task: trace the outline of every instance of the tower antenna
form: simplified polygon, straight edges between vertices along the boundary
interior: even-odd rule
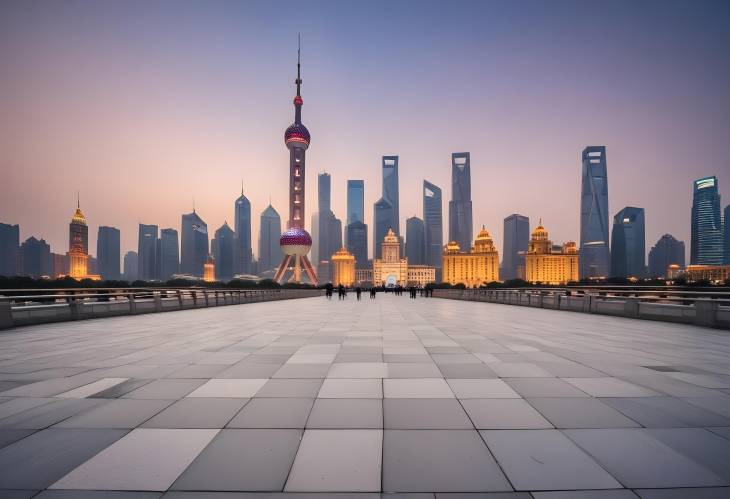
[[[300,96],[300,86],[302,82],[302,80],[300,74],[300,63],[301,41],[301,35],[302,34],[298,33],[298,45],[297,68],[297,78],[295,84],[296,82],[297,88],[297,96]]]

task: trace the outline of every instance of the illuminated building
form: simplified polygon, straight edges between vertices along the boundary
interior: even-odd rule
[[[290,282],[300,283],[303,270],[312,284],[317,286],[318,282],[316,274],[307,256],[312,245],[312,239],[309,233],[304,229],[305,211],[305,153],[310,143],[310,133],[301,120],[301,110],[303,103],[300,90],[301,84],[299,52],[298,53],[296,86],[297,93],[293,101],[295,108],[295,122],[287,128],[284,135],[285,143],[290,153],[289,212],[288,228],[281,236],[279,241],[284,257],[275,274],[274,280],[280,283],[284,281],[286,273],[291,270]]]
[[[210,255],[208,255],[204,263],[203,268],[203,280],[206,282],[215,282],[216,278],[215,277],[215,262],[214,258]]]
[[[243,192],[243,182],[242,184],[241,195],[235,202],[235,217],[234,221],[235,237],[234,256],[235,262],[233,266],[235,273],[240,274],[250,273],[252,270],[252,259],[251,224],[252,223],[251,208],[250,202]]]
[[[373,271],[372,267],[367,268],[355,268],[355,281],[357,285],[364,286],[368,287],[373,285]]]
[[[442,262],[441,256],[443,249],[443,228],[442,205],[442,192],[440,188],[431,182],[423,180],[423,194],[422,198],[423,206],[424,235],[425,253],[425,264],[439,268]]]
[[[182,215],[181,228],[180,273],[201,277],[203,274],[203,267],[209,252],[209,245],[207,225],[196,212],[194,207],[192,213]],[[140,265],[143,256],[139,253]],[[138,279],[144,279],[143,275],[139,275]]]
[[[348,252],[346,248],[342,248],[334,253],[331,258],[332,268],[332,284],[338,287],[341,283],[344,286],[352,286],[355,281],[355,256]]]
[[[68,275],[68,258],[66,254],[51,253],[51,277],[56,278],[62,276]]]
[[[374,258],[381,258],[381,244],[389,229],[393,229],[396,234],[400,234],[399,215],[399,156],[382,156],[382,196],[374,205],[374,248],[373,252]]]
[[[684,242],[678,240],[669,234],[664,234],[649,251],[648,260],[649,278],[669,278],[668,269],[672,266],[682,269],[685,267],[685,246]]]
[[[87,222],[80,208],[79,202],[77,200],[77,208],[69,225],[69,249],[67,254],[69,267],[69,276],[75,279],[98,278],[98,276],[90,276],[88,270],[88,229]]]
[[[553,284],[558,285],[579,280],[579,256],[574,242],[567,242],[557,250],[553,249],[553,244],[548,238],[548,233],[540,223],[532,233],[526,256],[526,281],[533,283]]]
[[[688,265],[684,273],[688,281],[693,282],[695,281],[706,280],[712,283],[720,283],[724,282],[730,278],[730,265]]]
[[[582,153],[581,221],[580,226],[580,278],[606,277],[610,275],[610,262],[608,224],[608,195],[606,150],[605,146],[587,146]]]
[[[470,164],[470,152],[452,153],[452,199],[449,203],[449,240],[457,242],[461,248],[465,248],[470,245],[473,232],[472,219],[472,210]]]
[[[720,204],[720,197],[717,179],[714,175],[695,180],[693,184],[693,201],[691,215],[691,232],[690,265],[720,265],[723,261],[723,237]]]
[[[640,278],[644,277],[646,272],[645,259],[645,217],[643,208],[625,207],[614,216],[611,244],[611,275],[615,277],[629,277]]]
[[[429,283],[435,282],[435,267],[423,265],[416,265],[409,267],[408,258],[402,258],[400,253],[401,245],[400,239],[391,227],[388,231],[381,244],[381,258],[373,260],[372,280],[373,285],[390,287],[401,286],[424,286]]]
[[[463,284],[468,287],[477,287],[490,282],[499,281],[499,256],[489,232],[483,227],[474,240],[474,244],[468,252],[462,252],[458,242],[452,241],[447,244],[442,257],[442,281],[451,284]]]

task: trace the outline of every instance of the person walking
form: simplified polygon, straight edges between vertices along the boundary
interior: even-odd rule
[[[359,286],[355,289],[357,301],[360,301],[361,299],[361,293],[362,291],[360,287]]]

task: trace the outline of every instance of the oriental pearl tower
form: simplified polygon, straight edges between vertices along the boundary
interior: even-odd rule
[[[285,143],[290,153],[289,218],[286,231],[280,236],[280,245],[284,254],[284,258],[277,271],[274,278],[277,282],[282,283],[288,270],[292,271],[289,282],[301,282],[303,269],[312,285],[318,285],[317,277],[307,256],[312,244],[312,239],[310,235],[304,228],[305,212],[305,154],[310,142],[310,133],[301,121],[301,108],[303,104],[303,100],[300,94],[302,80],[300,74],[300,47],[298,53],[296,86],[297,92],[293,102],[295,109],[295,119],[293,124],[286,129],[284,136]]]

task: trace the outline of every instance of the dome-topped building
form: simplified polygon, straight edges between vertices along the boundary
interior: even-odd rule
[[[459,244],[455,241],[449,242],[444,248],[442,259],[442,281],[452,284],[463,284],[468,287],[477,287],[490,282],[499,281],[499,256],[489,232],[483,225],[469,251],[461,251]]]
[[[574,242],[567,242],[558,250],[554,250],[547,231],[540,223],[533,232],[528,247],[528,251],[526,255],[526,278],[527,282],[559,285],[578,280],[579,262],[579,256]]]

